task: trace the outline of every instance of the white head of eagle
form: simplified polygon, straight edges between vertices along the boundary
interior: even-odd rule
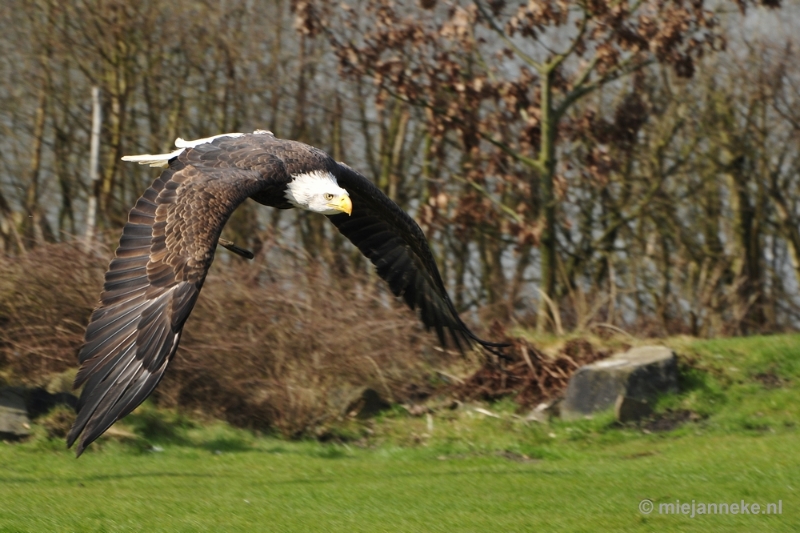
[[[349,215],[352,211],[352,202],[348,192],[339,186],[337,180],[329,171],[315,170],[307,173],[298,174],[294,175],[292,180],[287,186],[285,194],[288,201],[296,207],[304,209],[325,215],[335,215],[343,212]]]

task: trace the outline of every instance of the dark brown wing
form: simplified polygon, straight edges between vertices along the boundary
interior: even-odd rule
[[[434,328],[443,347],[447,345],[444,331],[449,331],[451,339],[460,350],[475,342],[492,352],[502,356],[496,349],[507,345],[485,341],[477,337],[461,320],[447,292],[424,234],[414,220],[365,177],[342,164],[332,170],[340,186],[349,192],[353,205],[352,215],[341,214],[328,217],[342,234],[350,240],[375,265],[377,272],[389,285],[394,294],[401,297],[411,309],[418,309],[420,317],[427,329]]]
[[[110,264],[99,306],[92,315],[79,356],[81,364],[74,386],[84,385],[77,409],[79,414],[67,438],[69,447],[81,436],[76,450],[78,455],[117,420],[128,414],[148,396],[159,382],[178,345],[183,327],[195,303],[213,258],[221,229],[234,209],[249,196],[272,186],[260,171],[196,164],[185,154],[170,165],[136,203],[125,226],[115,258]],[[213,147],[198,150],[195,155],[209,152]]]

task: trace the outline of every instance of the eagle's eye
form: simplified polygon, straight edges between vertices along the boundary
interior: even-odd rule
[[[330,193],[325,193],[324,196],[325,200],[329,201],[333,199],[334,197],[334,195]]]

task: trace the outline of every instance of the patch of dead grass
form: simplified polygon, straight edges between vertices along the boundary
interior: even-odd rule
[[[319,267],[315,261],[279,247],[264,250],[253,262],[246,262],[221,251],[209,275],[195,309],[187,323],[180,347],[165,377],[153,396],[159,405],[220,417],[240,427],[276,430],[288,436],[306,435],[325,421],[339,416],[367,386],[396,402],[424,387],[437,370],[462,356],[433,349],[435,338],[423,330],[414,316],[381,287],[379,278],[364,271]],[[17,382],[40,384],[53,374],[77,366],[76,358],[88,318],[98,298],[108,258],[86,254],[74,243],[43,246],[21,257],[0,259],[0,367]]]

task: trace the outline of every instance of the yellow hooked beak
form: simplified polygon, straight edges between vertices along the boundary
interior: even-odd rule
[[[348,214],[348,215],[352,215],[352,201],[348,195],[342,195],[330,202],[328,205],[332,208]]]

